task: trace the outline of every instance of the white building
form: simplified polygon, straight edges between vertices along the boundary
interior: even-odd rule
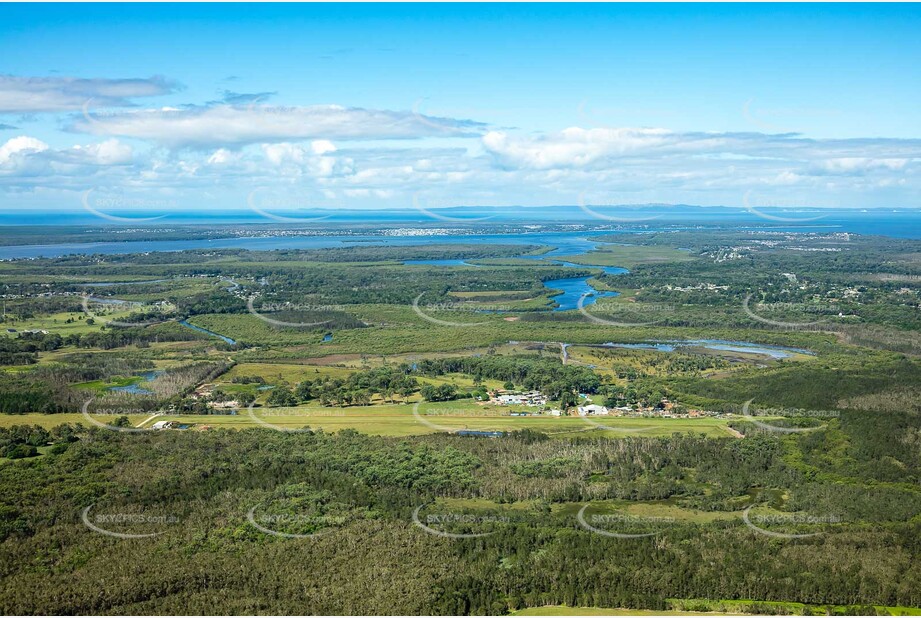
[[[213,402],[209,402],[208,406],[214,409],[226,410],[229,409],[237,409],[240,407],[239,403],[235,400],[228,400],[230,401]]]
[[[159,421],[151,425],[150,429],[155,430],[185,429],[189,426],[183,425],[177,421],[172,421],[162,420],[164,421]]]
[[[547,398],[543,394],[538,391],[533,391],[525,393],[511,393],[503,391],[498,391],[492,402],[504,405],[521,405],[536,406],[543,405],[547,402]]]
[[[577,410],[580,415],[608,415],[610,411],[606,407],[595,404],[590,404],[583,406],[578,406]]]

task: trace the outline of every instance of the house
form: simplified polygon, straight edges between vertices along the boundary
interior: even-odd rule
[[[154,430],[183,429],[189,429],[190,425],[180,423],[177,421],[165,421],[159,421],[153,424],[150,429]]]
[[[549,415],[554,416],[561,416],[563,415],[562,410],[553,408],[555,409],[550,409],[548,412]]]
[[[583,406],[578,406],[578,413],[581,415],[605,415],[609,414],[608,408],[595,404],[590,404]]]
[[[222,401],[218,402],[214,401],[208,403],[209,407],[213,409],[227,410],[230,409],[238,409],[240,406],[239,402],[235,400],[229,400],[227,401]]]
[[[505,432],[499,431],[492,431],[470,430],[460,430],[454,433],[459,436],[476,437],[485,437],[494,438],[503,436]]]
[[[520,405],[537,406],[546,404],[547,399],[543,394],[538,391],[532,391],[524,393],[520,393],[500,390],[495,392],[491,402],[502,405]]]

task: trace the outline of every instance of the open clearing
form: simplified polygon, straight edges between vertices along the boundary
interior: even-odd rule
[[[799,603],[792,603],[742,600],[734,601],[669,600],[671,604],[680,606],[686,603],[724,608],[728,611],[692,611],[581,607],[549,606],[521,609],[510,614],[514,616],[693,616],[706,616],[749,615],[735,610],[736,607],[756,605],[764,615],[802,615],[806,605]],[[904,607],[874,606],[878,615],[907,616],[921,615],[921,609]],[[827,606],[821,605],[817,608],[831,615],[847,615],[846,606]]]
[[[629,268],[638,264],[690,261],[696,259],[687,252],[668,247],[652,246],[633,246],[605,245],[601,248],[578,256],[567,257],[567,261],[577,264],[584,265],[617,266]]]
[[[389,404],[370,406],[341,408],[312,406],[302,406],[291,408],[254,408],[253,413],[258,420],[253,419],[245,409],[235,416],[221,415],[203,416],[181,415],[164,415],[161,419],[206,424],[216,427],[244,428],[268,425],[283,429],[291,429],[307,427],[332,431],[348,428],[371,434],[395,436],[417,435],[465,429],[507,431],[530,429],[560,436],[568,436],[588,432],[604,432],[612,436],[666,436],[676,432],[702,433],[712,437],[730,437],[726,419],[671,419],[611,418],[585,419],[577,417],[561,417],[539,416],[514,417],[486,411],[471,403],[460,405],[456,402],[422,404],[418,417],[414,416],[412,404]]]
[[[630,609],[567,607],[563,606],[545,606],[547,607],[531,608],[515,611],[510,615],[517,616],[624,616],[695,615],[703,616],[730,615],[739,615],[737,614],[726,614],[715,612],[689,612],[669,610],[644,610]]]
[[[161,415],[157,420],[173,420],[186,424],[235,429],[273,426],[280,429],[294,429],[306,427],[334,431],[348,428],[375,435],[400,436],[418,435],[463,429],[509,431],[529,429],[567,437],[590,432],[604,433],[614,437],[637,436],[643,437],[668,436],[675,432],[701,433],[711,437],[729,437],[733,434],[727,428],[728,419],[705,418],[697,419],[627,418],[596,418],[533,416],[515,417],[484,412],[481,408],[458,407],[457,402],[424,404],[420,408],[421,419],[414,417],[411,404],[388,404],[346,408],[311,406],[301,406],[293,408],[254,408],[253,413],[258,420],[253,419],[245,409],[234,415]],[[64,423],[90,423],[79,413],[51,414],[0,415],[0,426],[33,424],[48,428]],[[136,425],[150,415],[129,415],[132,425]],[[111,416],[93,416],[104,423],[111,422]]]

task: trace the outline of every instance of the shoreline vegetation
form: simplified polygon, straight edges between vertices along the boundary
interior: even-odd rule
[[[868,610],[874,615],[888,616],[914,616],[921,615],[921,608],[876,606],[812,605],[807,604],[745,600],[714,601],[704,600],[686,600],[668,599],[669,609],[661,610],[640,610],[625,608],[605,608],[583,607],[549,606],[530,608],[515,611],[510,615],[521,616],[581,616],[678,615],[697,616],[758,615],[811,615],[815,616],[828,615],[865,615]]]

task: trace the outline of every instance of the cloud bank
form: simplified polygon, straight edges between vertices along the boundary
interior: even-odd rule
[[[89,79],[69,77],[18,77],[10,75],[0,75],[0,113],[19,113],[28,114],[79,110],[90,100],[96,105],[114,107],[125,107],[133,104],[132,99],[165,95],[179,91],[180,87],[178,83],[159,76],[147,78],[112,79]]]
[[[472,137],[480,134],[484,125],[471,121],[424,116],[410,112],[353,108],[331,105],[287,107],[252,104],[247,106],[218,104],[214,105],[121,112],[98,116],[89,111],[69,127],[72,131],[101,135],[109,135],[149,140],[171,148],[189,148],[232,147],[269,142],[323,139],[332,140],[363,140],[410,139],[441,136]]]
[[[816,139],[793,133],[675,131],[661,127],[571,127],[553,132],[500,129],[478,120],[424,115],[419,112],[330,105],[279,105],[265,103],[277,93],[220,91],[220,100],[170,107],[138,107],[136,99],[180,92],[176,82],[160,77],[123,79],[39,78],[0,76],[0,114],[57,112],[61,127],[50,137],[30,130],[0,141],[0,207],[4,193],[22,195],[56,192],[60,195],[101,187],[184,194],[192,205],[206,198],[246,195],[255,188],[280,187],[285,191],[309,191],[343,207],[407,207],[419,193],[431,207],[460,205],[576,204],[584,194],[592,204],[674,203],[738,205],[749,190],[770,197],[770,205],[917,206],[921,197],[921,139]]]

